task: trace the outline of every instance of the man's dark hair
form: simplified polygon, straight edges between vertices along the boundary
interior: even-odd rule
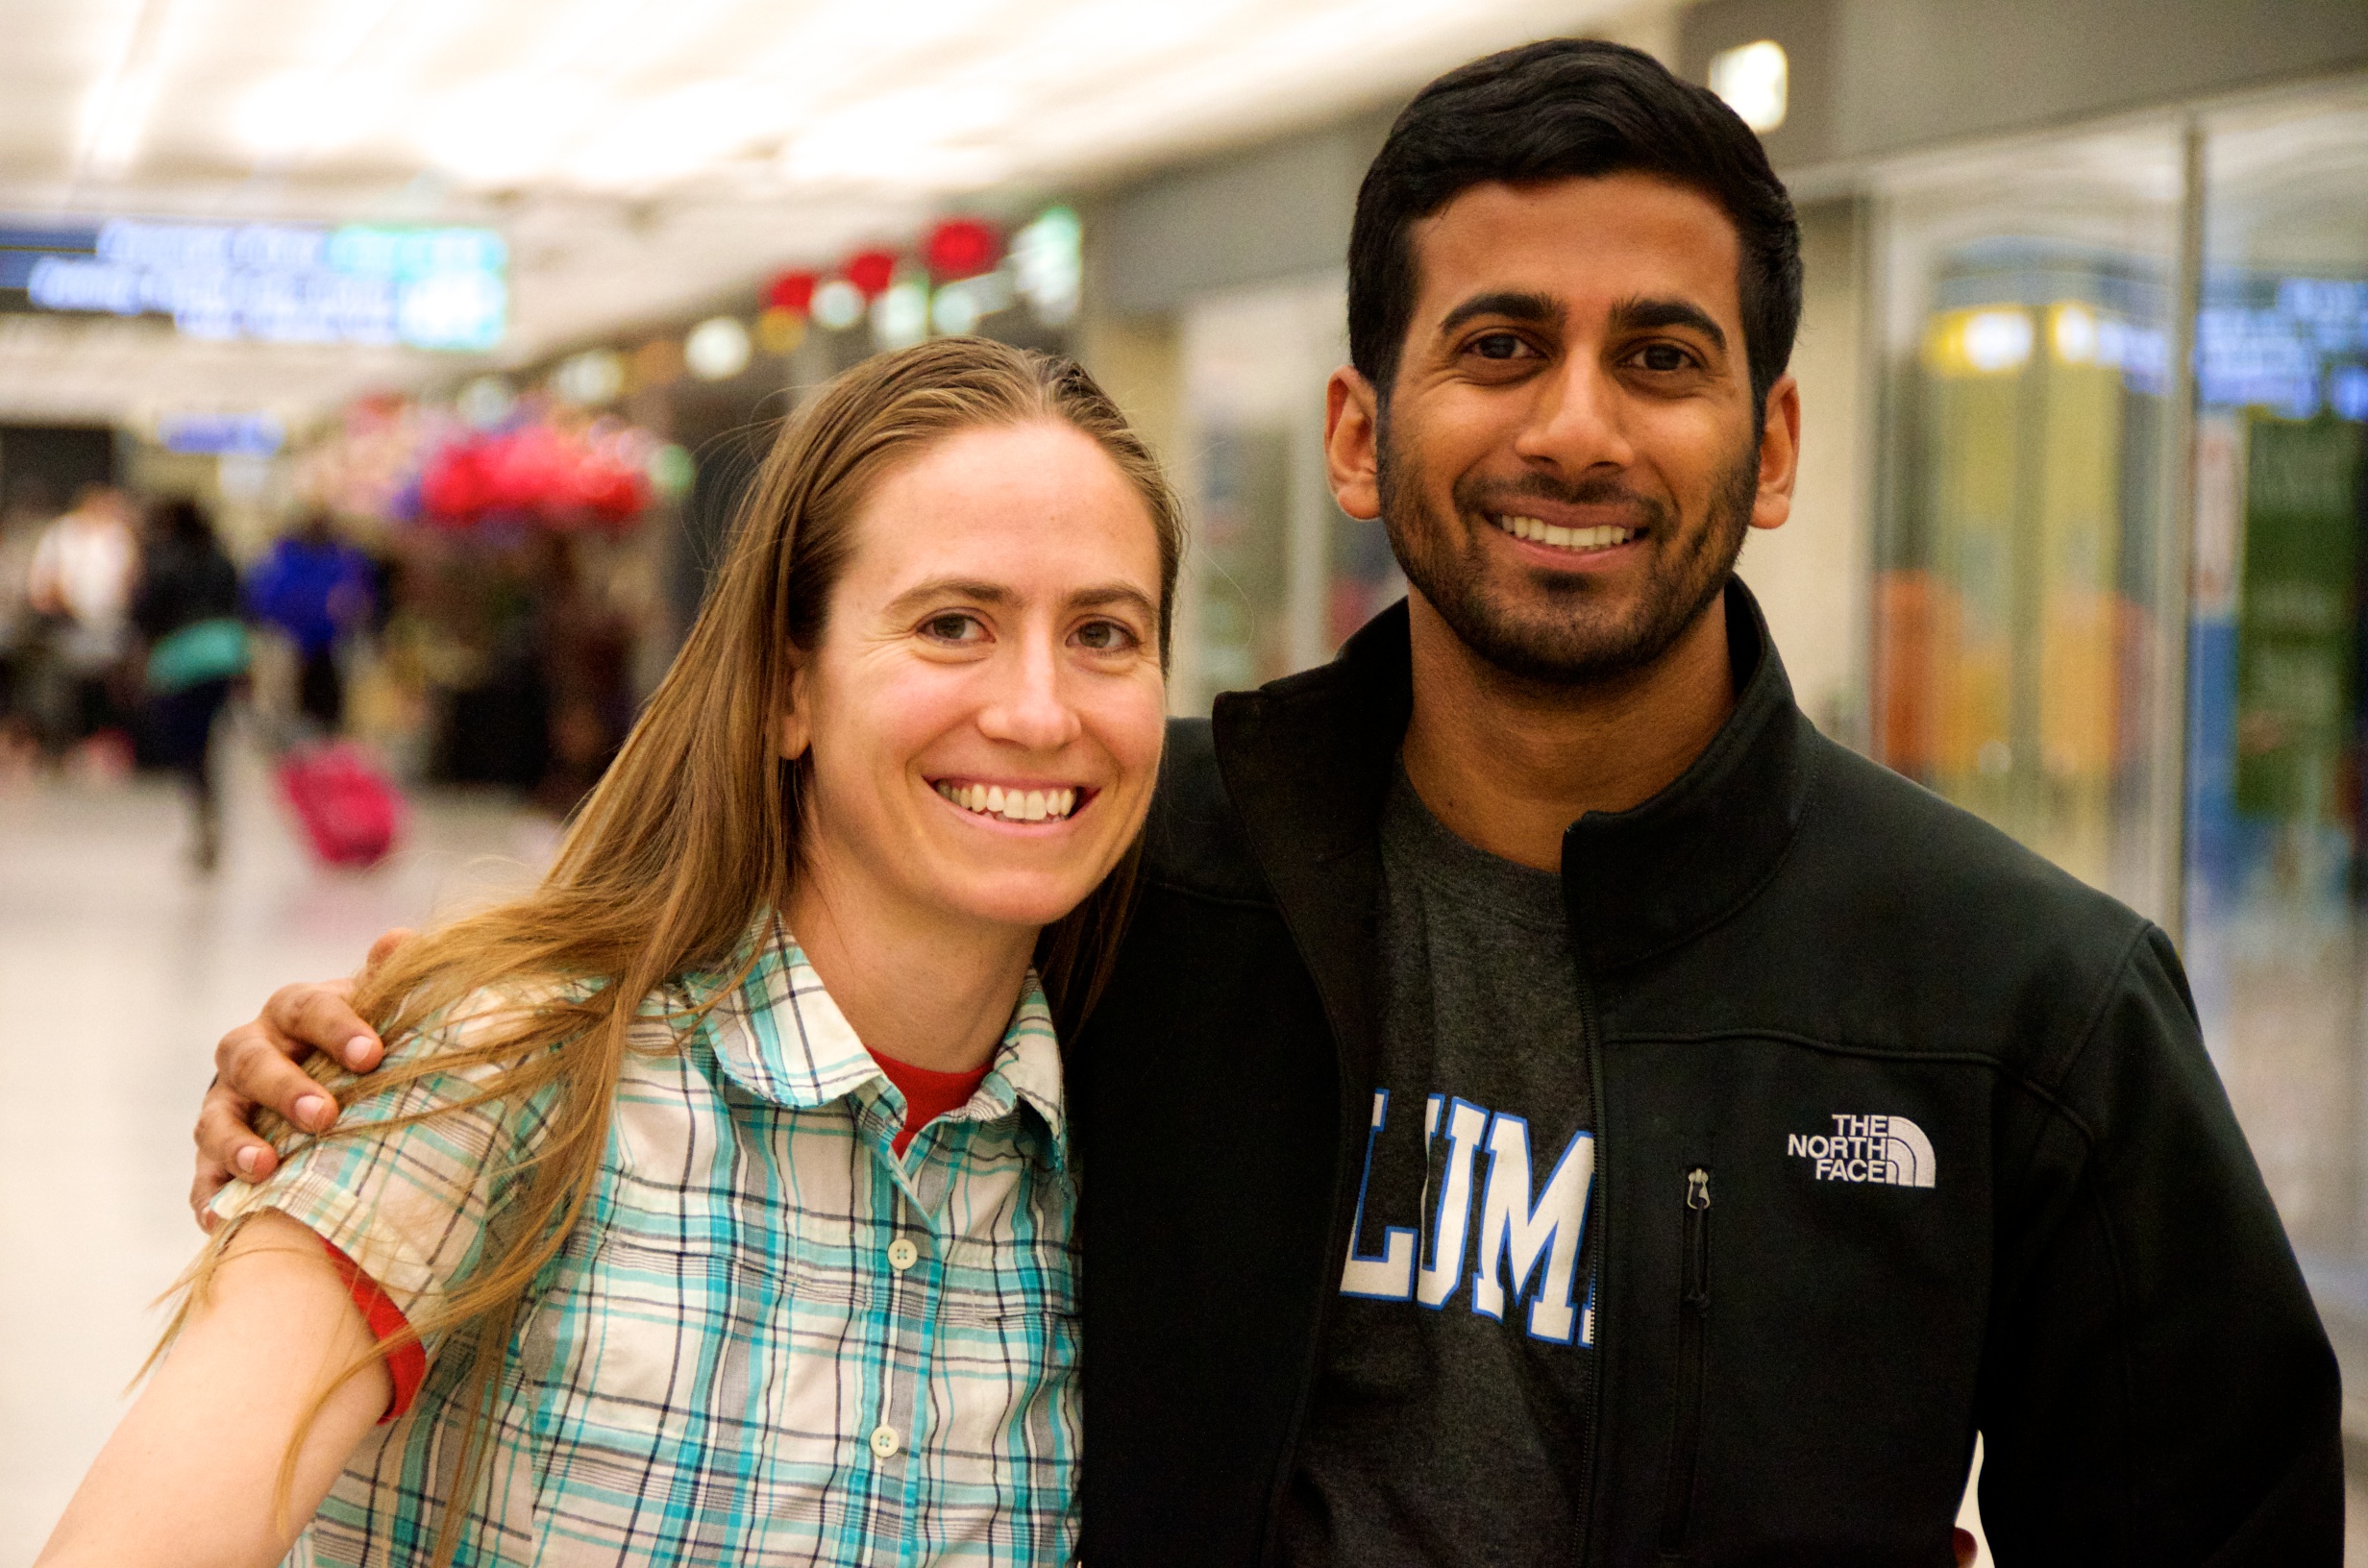
[[[1683,82],[1640,50],[1596,40],[1552,38],[1488,56],[1443,75],[1426,86],[1399,115],[1360,187],[1349,248],[1348,326],[1351,361],[1386,401],[1411,319],[1418,282],[1409,230],[1472,185],[1645,172],[1694,189],[1717,203],[1735,224],[1740,240],[1739,297],[1755,408],[1788,362],[1800,311],[1801,286],[1798,226],[1789,198],[1753,132],[1709,89]]]

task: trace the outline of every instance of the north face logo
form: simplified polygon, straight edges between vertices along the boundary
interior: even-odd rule
[[[1835,1115],[1833,1135],[1789,1135],[1787,1155],[1814,1161],[1816,1180],[1934,1188],[1937,1168],[1932,1142],[1919,1126],[1905,1116]]]

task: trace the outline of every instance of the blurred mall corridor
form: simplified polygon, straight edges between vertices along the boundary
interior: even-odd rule
[[[202,881],[183,866],[184,813],[168,783],[0,782],[0,1147],[11,1151],[20,1197],[0,1208],[0,1343],[39,1349],[0,1360],[0,1562],[29,1562],[124,1407],[123,1393],[163,1321],[149,1306],[195,1252],[199,1238],[186,1205],[194,1107],[210,1075],[212,1043],[284,979],[350,970],[378,931],[523,880],[555,842],[550,821],[497,797],[431,792],[416,801],[408,842],[375,871],[324,871],[304,851],[252,754],[234,748],[221,874]]]
[[[0,1568],[31,1558],[108,1430],[162,1318],[149,1308],[197,1246],[185,1203],[191,1121],[216,1038],[284,982],[350,970],[375,933],[530,877],[613,756],[694,620],[772,434],[833,379],[883,353],[967,335],[1075,359],[1106,389],[1172,477],[1191,536],[1178,572],[1166,695],[1174,714],[1323,662],[1407,587],[1383,527],[1337,505],[1324,452],[1326,380],[1346,358],[1347,255],[1361,179],[1420,84],[1490,50],[1582,35],[1642,51],[1734,110],[1788,187],[1799,223],[1801,463],[1789,519],[1740,553],[1803,713],[1828,736],[1958,804],[2159,924],[2177,944],[2211,1056],[2345,1370],[2353,1519],[2368,1501],[2368,5],[2349,0],[510,0],[498,8],[339,0],[0,0],[0,1140],[19,1195],[0,1215]],[[329,870],[276,794],[271,767],[326,741],[366,800],[410,811],[400,850],[370,871]],[[220,734],[225,783],[219,869],[202,874],[205,737]]]

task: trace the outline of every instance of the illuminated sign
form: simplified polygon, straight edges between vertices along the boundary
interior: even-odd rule
[[[116,218],[94,224],[0,224],[0,308],[170,317],[184,334],[210,339],[407,346],[482,352],[498,345],[506,321],[506,247],[499,234],[484,229],[267,223],[229,225]]]
[[[268,456],[277,453],[284,442],[284,431],[280,420],[267,413],[194,414],[165,416],[158,422],[159,442],[171,452],[193,454]]]

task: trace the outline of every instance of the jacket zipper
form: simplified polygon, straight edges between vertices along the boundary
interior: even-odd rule
[[[1704,1393],[1709,1279],[1710,1170],[1698,1164],[1687,1170],[1683,1229],[1683,1283],[1680,1305],[1673,1435],[1664,1499],[1660,1549],[1665,1558],[1682,1555],[1689,1530],[1695,1486]]]
[[[1599,1476],[1606,1371],[1602,1304],[1612,1298],[1610,1257],[1604,1227],[1611,1209],[1605,1192],[1608,1162],[1598,1155],[1591,1186],[1587,1249],[1592,1260],[1591,1290],[1598,1305],[1593,1335],[1592,1367],[1588,1382],[1589,1419],[1582,1433],[1579,1562],[1584,1565],[1594,1562],[1598,1524],[1596,1506],[1600,1492]],[[1602,1043],[1592,977],[1583,958],[1577,963],[1582,1043],[1586,1051],[1598,1151],[1610,1145]]]

